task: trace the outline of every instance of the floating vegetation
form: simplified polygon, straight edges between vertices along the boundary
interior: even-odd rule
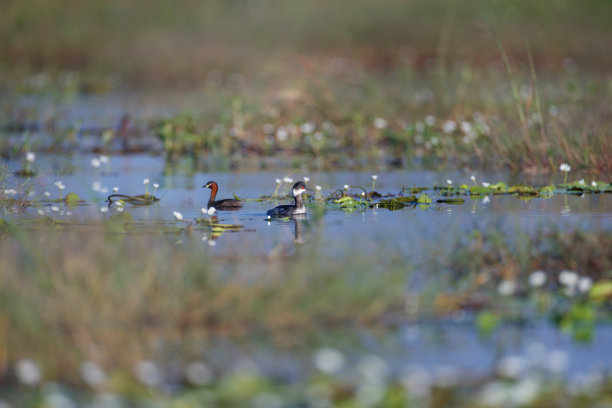
[[[109,207],[114,203],[120,202],[121,203],[128,203],[137,206],[145,206],[153,204],[156,202],[160,201],[160,199],[149,193],[144,193],[146,194],[132,196],[128,195],[120,194],[112,194],[107,197],[107,201],[109,202]]]
[[[436,200],[436,203],[440,203],[456,205],[460,205],[464,203],[465,201],[465,199],[461,198],[441,198]]]

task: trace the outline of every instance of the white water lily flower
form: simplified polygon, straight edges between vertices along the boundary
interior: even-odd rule
[[[52,206],[51,209],[52,211],[57,212],[60,210],[58,206]]]
[[[470,179],[475,183],[476,181],[476,177],[475,175],[471,175]]]
[[[345,190],[348,190],[350,186],[347,184],[346,184],[343,186]]]
[[[176,211],[174,211],[173,214],[175,218],[175,219],[180,221],[183,220],[183,216],[180,212]]]
[[[216,210],[216,208],[214,207],[212,207],[208,209],[207,212],[208,215],[212,215],[215,214]]]
[[[566,163],[562,163],[559,167],[559,170],[566,173],[571,171],[571,169],[570,165]]]
[[[100,162],[104,164],[108,163],[109,161],[109,160],[108,156],[102,155],[99,158]]]
[[[149,184],[150,181],[149,178],[145,178],[144,180],[143,178],[143,184],[145,185]]]
[[[488,182],[482,182],[482,186],[486,188],[488,188],[490,185],[490,183]]]
[[[185,376],[187,380],[191,383],[195,385],[202,386],[210,383],[213,379],[213,372],[205,363],[197,361],[189,363],[185,368]]]
[[[282,180],[278,178],[275,179],[276,184],[281,184]]]
[[[44,194],[47,198],[48,197],[50,196],[50,193],[47,191],[45,191]]]
[[[301,132],[304,133],[308,134],[314,131],[315,129],[315,124],[312,122],[308,121],[303,124],[302,125],[300,128]]]
[[[429,126],[433,126],[435,123],[435,117],[431,115],[427,115],[425,118],[425,123]]]
[[[116,211],[118,212],[122,212],[124,211],[124,207],[116,207]]]
[[[344,355],[339,351],[335,349],[329,348],[322,348],[317,350],[316,350],[313,356],[313,360],[315,365],[318,370],[331,374],[337,373],[342,369],[344,365],[345,359]]]
[[[91,386],[96,386],[101,384],[106,381],[106,373],[102,370],[98,364],[92,361],[83,361],[80,366],[80,370],[81,376],[85,382]]]
[[[502,295],[503,296],[509,296],[515,293],[516,288],[516,284],[514,281],[504,280],[498,285],[498,293]]]
[[[106,213],[108,212],[108,208],[106,207],[101,207],[100,210],[102,213]]]
[[[455,121],[451,120],[447,120],[443,125],[443,127],[442,128],[444,133],[448,134],[452,133],[456,130],[457,126]]]
[[[91,159],[91,165],[95,168],[100,168],[102,163],[101,162],[98,158],[95,158]]]
[[[378,129],[383,129],[387,127],[388,126],[388,122],[384,118],[378,117],[376,118],[375,118],[373,122],[374,126]]]
[[[119,188],[117,187],[113,187],[112,189],[114,193],[117,193],[119,190]]]
[[[17,377],[20,382],[26,385],[31,386],[38,384],[42,378],[42,374],[39,365],[35,362],[29,359],[23,359],[18,361],[15,367],[15,372]]]
[[[448,185],[452,185],[453,183],[453,181],[449,179],[447,179],[446,182]]]
[[[584,293],[589,292],[593,284],[593,282],[592,278],[585,276],[579,278],[578,283],[577,282],[578,290],[582,293]]]
[[[59,190],[63,190],[67,187],[63,184],[61,184],[57,186]]]
[[[597,187],[597,183],[594,181],[592,181],[591,186],[593,187]]]
[[[315,188],[317,191],[321,191],[322,189],[323,188],[319,185],[316,185]]]
[[[484,204],[488,204],[490,201],[490,200],[489,196],[485,196],[482,200],[483,205]]]
[[[377,180],[378,179],[378,175],[374,174],[376,175],[373,175],[371,176],[373,180]]]
[[[582,178],[579,182],[580,185],[585,185],[585,180],[583,179]]]
[[[38,209],[38,211],[37,211],[39,215],[42,215],[40,216],[44,215],[44,211],[42,209]]]
[[[134,373],[136,377],[139,381],[145,385],[150,386],[155,386],[161,383],[163,379],[161,370],[160,370],[155,362],[150,361],[146,360],[142,360],[137,363],[134,368]]]
[[[288,139],[289,133],[284,127],[279,127],[276,133],[276,136],[279,141],[284,141]]]
[[[547,280],[546,274],[543,270],[538,270],[533,272],[529,275],[529,282],[531,286],[536,287],[540,287],[546,283],[546,278]]]
[[[156,189],[158,189],[160,185],[158,183],[154,183],[153,185],[154,189],[158,190]]]
[[[31,163],[35,161],[36,157],[35,153],[31,152],[26,152],[26,157],[25,155],[26,161],[27,161]]]
[[[304,177],[303,179],[305,183],[308,183],[310,181],[310,177]]]
[[[294,180],[292,178],[288,177],[284,177],[283,180],[283,182],[288,183],[293,183]]]
[[[563,285],[569,287],[574,287],[577,285],[578,281],[579,278],[577,273],[572,271],[566,270],[564,270],[560,272],[559,277],[559,282]]]

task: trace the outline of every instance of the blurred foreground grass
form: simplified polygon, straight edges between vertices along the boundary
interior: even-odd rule
[[[274,406],[317,406],[324,399],[331,406],[396,407],[415,402],[423,406],[483,404],[520,398],[535,404],[540,400],[555,405],[562,396],[572,401],[605,402],[610,383],[605,377],[599,382],[564,387],[557,374],[544,372],[535,365],[520,376],[500,362],[499,371],[476,378],[426,374],[411,367],[392,367],[380,357],[360,354],[363,333],[391,340],[405,327],[443,324],[450,316],[467,315],[466,324],[486,342],[496,330],[546,319],[577,341],[590,342],[600,326],[610,322],[612,291],[612,247],[608,231],[562,231],[547,227],[532,235],[519,231],[511,237],[496,227],[466,235],[458,231],[455,246],[431,248],[419,261],[402,257],[381,245],[368,256],[350,250],[330,260],[316,241],[288,252],[280,249],[258,258],[235,255],[213,256],[195,231],[148,234],[117,234],[92,225],[80,233],[67,225],[58,230],[52,226],[26,227],[4,222],[1,226],[0,256],[3,262],[0,272],[1,382],[0,395],[17,406],[38,407],[59,396],[83,403],[112,399],[118,407],[131,402],[143,407],[163,400],[172,406],[241,406],[272,397]],[[285,377],[285,358],[294,358],[291,379]],[[240,355],[253,356],[263,352],[267,359],[241,362]]]

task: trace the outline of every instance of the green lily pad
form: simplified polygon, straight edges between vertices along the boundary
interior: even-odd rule
[[[464,203],[466,199],[462,198],[442,198],[436,200],[437,203],[441,203],[455,205],[459,205]]]
[[[486,194],[490,193],[490,189],[483,186],[472,186],[468,188],[471,195],[477,195]]]
[[[423,204],[431,204],[433,201],[433,199],[427,195],[426,194],[422,194],[418,197],[417,201],[418,203]]]
[[[68,193],[64,198],[65,203],[69,205],[78,203],[81,201],[79,196],[76,193],[72,192],[70,193]]]
[[[592,299],[598,300],[602,300],[612,298],[612,281],[601,281],[603,282],[598,282],[593,285],[589,294]]]
[[[553,194],[556,189],[554,185],[549,185],[547,186],[542,187],[539,189],[539,193],[543,195],[549,195]]]
[[[516,185],[509,188],[507,192],[516,194],[520,196],[535,196],[539,194],[537,189],[531,186],[520,185]]]
[[[487,337],[491,335],[494,330],[499,326],[501,320],[500,317],[493,312],[485,310],[479,313],[476,318],[476,325],[479,332],[481,336]]]
[[[362,205],[363,205],[363,203],[354,199],[353,197],[349,196],[345,196],[337,200],[332,201],[339,204],[344,208],[351,207],[358,207]]]
[[[394,198],[383,200],[382,200],[378,203],[378,207],[381,208],[385,208],[391,211],[393,211],[401,209],[405,207],[406,205],[405,203],[401,201]]]

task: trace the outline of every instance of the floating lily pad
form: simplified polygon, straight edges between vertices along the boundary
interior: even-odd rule
[[[78,204],[81,200],[79,196],[75,193],[73,192],[69,193],[64,197],[65,204],[71,205]]]
[[[549,185],[547,186],[542,187],[539,189],[539,193],[543,195],[549,195],[553,194],[556,189],[554,185]]]
[[[342,205],[340,206],[344,208],[353,207],[358,207],[364,205],[364,203],[360,201],[355,200],[353,197],[349,196],[346,196],[332,202]]]
[[[423,204],[431,204],[433,201],[433,199],[427,195],[426,194],[422,194],[418,197],[417,201],[418,203]]]
[[[458,198],[445,198],[437,199],[436,201],[437,203],[441,203],[455,205],[459,205],[464,203],[466,199],[457,197]]]
[[[378,203],[378,208],[384,208],[388,209],[392,211],[401,209],[405,207],[407,203],[416,203],[418,199],[414,196],[407,197],[400,197],[382,200]]]
[[[27,169],[22,169],[14,172],[14,175],[20,177],[32,177],[36,176],[37,173],[35,171]]]
[[[509,188],[507,192],[516,194],[520,196],[536,196],[539,194],[538,190],[531,186],[517,185],[516,185]]]
[[[495,329],[499,326],[501,320],[500,317],[493,312],[492,311],[484,310],[477,315],[476,320],[476,325],[480,335],[484,337],[490,336]]]
[[[612,281],[601,281],[603,282],[598,282],[593,285],[590,292],[590,298],[597,300],[612,299]]]
[[[107,197],[107,199],[109,202],[117,201],[121,201],[125,203],[129,203],[133,205],[139,206],[143,206],[150,205],[156,202],[160,201],[160,199],[151,194],[147,193],[145,194],[133,196],[120,194],[113,194]]]
[[[472,186],[468,188],[471,195],[478,195],[487,194],[491,192],[492,191],[488,188],[483,186]]]

